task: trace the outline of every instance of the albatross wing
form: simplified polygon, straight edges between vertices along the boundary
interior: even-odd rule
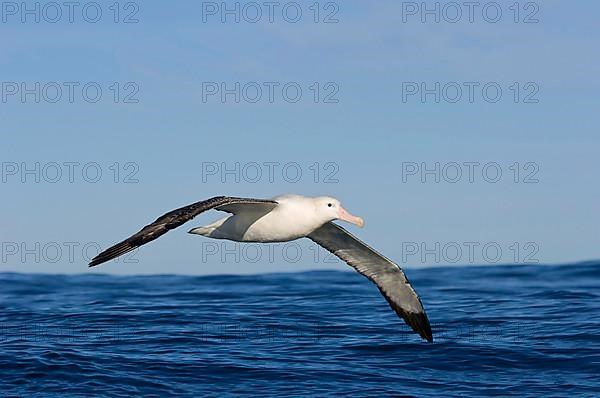
[[[398,265],[385,257],[336,224],[328,222],[307,236],[312,240],[344,261],[370,280],[375,283],[394,311],[415,331],[423,338],[432,343],[433,339],[430,324],[419,297]]]
[[[171,211],[161,216],[152,223],[147,225],[135,234],[121,242],[105,250],[92,259],[88,266],[92,267],[108,261],[131,251],[157,238],[189,221],[201,213],[214,208],[225,211],[231,212],[239,210],[244,205],[258,205],[262,207],[267,206],[275,207],[277,202],[270,200],[254,199],[220,196],[197,202]]]

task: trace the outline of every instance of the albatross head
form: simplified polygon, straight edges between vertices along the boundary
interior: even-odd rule
[[[326,222],[337,220],[345,221],[356,225],[361,228],[364,226],[364,221],[362,218],[353,215],[343,208],[339,200],[331,197],[316,197],[316,208],[319,215],[326,219]]]

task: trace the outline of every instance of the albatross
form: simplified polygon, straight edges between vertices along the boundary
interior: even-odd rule
[[[315,197],[308,197],[297,195],[282,195],[269,200],[222,196],[215,197],[188,205],[168,212],[130,237],[98,254],[89,264],[91,268],[129,252],[153,240],[191,220],[198,215],[212,209],[231,214],[208,225],[191,229],[189,233],[217,239],[225,239],[240,242],[266,243],[271,242],[286,242],[305,237],[310,239],[339,258],[375,284],[396,314],[424,339],[432,343],[433,339],[430,324],[420,299],[399,265],[376,251],[333,221],[339,220],[349,222],[362,228],[364,223],[363,219],[353,215],[343,208],[339,200],[329,196]]]

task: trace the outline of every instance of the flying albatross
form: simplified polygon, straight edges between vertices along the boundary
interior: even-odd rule
[[[189,221],[201,213],[214,209],[232,214],[206,226],[191,229],[189,233],[201,235],[206,237],[243,242],[285,242],[304,237],[308,238],[329,251],[376,284],[380,291],[392,308],[412,329],[429,342],[433,341],[431,327],[419,297],[398,265],[373,249],[332,221],[341,220],[352,223],[360,227],[364,225],[362,218],[354,216],[344,209],[336,198],[328,197],[307,197],[296,195],[282,195],[269,200],[219,196],[191,204],[166,213],[130,237],[100,253],[88,263],[90,267],[101,264],[131,251],[157,238]]]

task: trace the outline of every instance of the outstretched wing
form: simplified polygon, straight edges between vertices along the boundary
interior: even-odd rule
[[[385,257],[355,237],[343,228],[330,221],[311,233],[308,237],[344,261],[370,280],[375,283],[394,311],[415,331],[423,338],[431,343],[433,339],[430,324],[419,297],[398,265]]]
[[[201,213],[214,208],[225,211],[230,211],[229,206],[235,206],[236,211],[238,209],[237,205],[249,205],[254,204],[263,206],[270,206],[275,207],[277,202],[270,200],[254,199],[220,196],[206,200],[197,202],[171,211],[163,215],[150,224],[141,229],[140,231],[121,242],[105,250],[92,259],[88,266],[92,267],[101,264],[131,251],[157,238],[189,221]]]
[[[215,207],[215,210],[226,212],[233,214],[238,214],[244,212],[253,212],[266,214],[275,208],[278,204],[277,202],[270,200],[262,200],[259,202],[235,202],[229,203]]]

